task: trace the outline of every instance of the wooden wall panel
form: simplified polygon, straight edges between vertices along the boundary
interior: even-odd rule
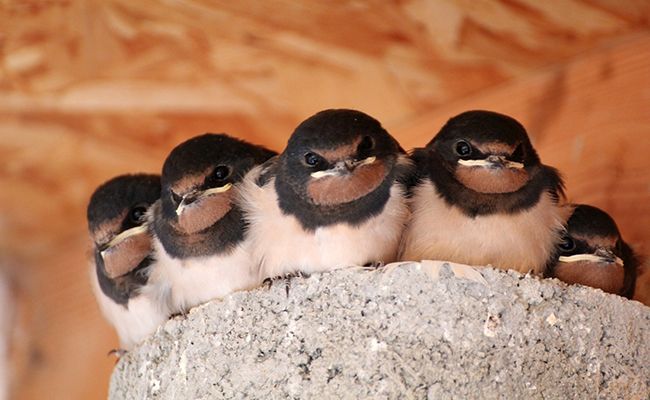
[[[4,1],[3,44],[4,60],[0,88],[4,88],[0,104],[4,109],[82,111],[141,109],[160,112],[188,112],[239,113],[252,117],[287,114],[296,119],[330,106],[361,106],[388,122],[403,119],[448,101],[556,62],[611,39],[615,35],[648,29],[649,2],[568,1],[564,2],[512,1],[333,1],[275,2],[190,0],[181,2],[110,0],[67,1]]]
[[[113,360],[104,355],[117,341],[99,315],[87,282],[85,208],[90,193],[101,182],[117,174],[135,171],[156,172],[169,149],[186,138],[208,131],[225,131],[280,150],[295,125],[312,113],[328,107],[357,107],[377,117],[408,147],[424,143],[448,117],[467,108],[482,107],[510,113],[526,123],[545,161],[565,171],[571,197],[604,207],[618,219],[625,235],[638,246],[648,242],[648,205],[648,101],[650,1],[574,0],[553,3],[530,0],[468,1],[261,1],[51,0],[8,0],[0,2],[0,253],[12,262],[2,264],[16,294],[18,330],[12,353],[15,397],[23,399],[50,398],[81,399],[104,397]]]

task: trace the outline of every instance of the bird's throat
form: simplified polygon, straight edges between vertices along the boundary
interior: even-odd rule
[[[357,167],[352,173],[346,175],[330,176],[312,180],[307,184],[307,193],[311,201],[316,205],[331,206],[352,202],[370,193],[380,186],[388,174],[387,168],[383,162],[374,162],[369,164]]]

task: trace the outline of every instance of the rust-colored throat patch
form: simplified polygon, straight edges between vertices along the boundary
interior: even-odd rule
[[[146,226],[140,226],[128,230],[116,236],[109,244],[107,248],[100,253],[103,260],[106,273],[109,278],[114,279],[130,272],[138,266],[152,251],[152,239]]]
[[[529,178],[528,172],[523,168],[511,168],[506,166],[495,168],[485,165],[465,165],[458,163],[455,173],[456,179],[466,187],[476,192],[489,194],[502,193],[510,193],[515,192],[523,187],[528,182]]]
[[[577,261],[569,263],[561,262],[556,265],[554,276],[563,281],[570,284],[580,284],[600,289],[606,292],[618,295],[623,287],[624,279],[624,267],[614,262],[610,263],[597,263],[589,261]]]
[[[307,193],[312,202],[318,205],[329,206],[344,204],[354,201],[374,191],[383,181],[386,177],[388,172],[385,163],[380,160],[374,160],[373,162],[360,165],[348,173],[328,175],[317,178],[312,177],[307,185]]]
[[[201,196],[191,204],[184,206],[182,210],[178,215],[178,226],[185,234],[191,234],[199,232],[211,226],[217,222],[232,209],[233,190],[228,190],[220,192]]]

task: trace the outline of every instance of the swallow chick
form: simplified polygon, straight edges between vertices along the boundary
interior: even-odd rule
[[[87,210],[87,217],[90,236],[93,246],[92,286],[103,315],[116,329],[122,348],[127,350],[154,332],[169,316],[163,293],[156,292],[149,277],[156,264],[152,258],[152,239],[146,223],[145,215],[148,209],[160,196],[160,176],[140,174],[118,176],[98,187],[91,197]]]
[[[513,118],[493,112],[479,110],[465,112],[450,119],[425,147],[413,150],[412,157],[416,165],[416,172],[410,183],[412,217],[404,235],[400,259],[418,261],[424,259],[444,260],[478,266],[489,265],[503,269],[512,269],[522,272],[543,273],[559,239],[570,210],[562,205],[564,197],[562,180],[557,170],[542,164],[523,126]]]
[[[241,209],[236,200],[238,188],[245,174],[254,167],[277,153],[223,134],[205,134],[185,141],[172,150],[163,165],[161,181],[162,185],[161,199],[153,206],[150,214],[154,235],[155,257],[160,266],[157,270],[157,282],[168,286],[165,290],[170,290],[170,307],[174,313],[185,312],[190,308],[216,298],[221,298],[234,291],[249,289],[259,284],[252,270],[252,264],[246,243],[246,228]]]
[[[343,109],[332,109],[317,113],[300,124],[293,133],[284,152],[249,173],[242,189],[242,202],[249,225],[251,244],[261,279],[280,277],[296,273],[307,274],[382,261],[387,263],[395,260],[402,231],[409,212],[405,197],[405,189],[399,179],[409,171],[411,164],[407,156],[393,137],[373,118],[359,111]]]
[[[549,271],[549,276],[557,278],[569,284],[580,284],[602,289],[603,291],[631,298],[634,294],[637,270],[640,261],[631,248],[622,238],[614,220],[605,212],[595,207],[581,204],[576,206],[567,223],[566,232],[562,240],[558,245],[556,261]]]

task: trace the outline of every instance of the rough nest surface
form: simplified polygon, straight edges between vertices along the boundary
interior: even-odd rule
[[[110,399],[311,398],[604,398],[647,399],[650,392],[650,308],[601,291],[487,268],[480,269],[440,262],[422,262],[388,266],[376,271],[353,268],[291,280],[288,297],[282,280],[270,287],[239,293],[194,309],[188,315],[170,320],[155,335],[119,360],[111,379]]]

